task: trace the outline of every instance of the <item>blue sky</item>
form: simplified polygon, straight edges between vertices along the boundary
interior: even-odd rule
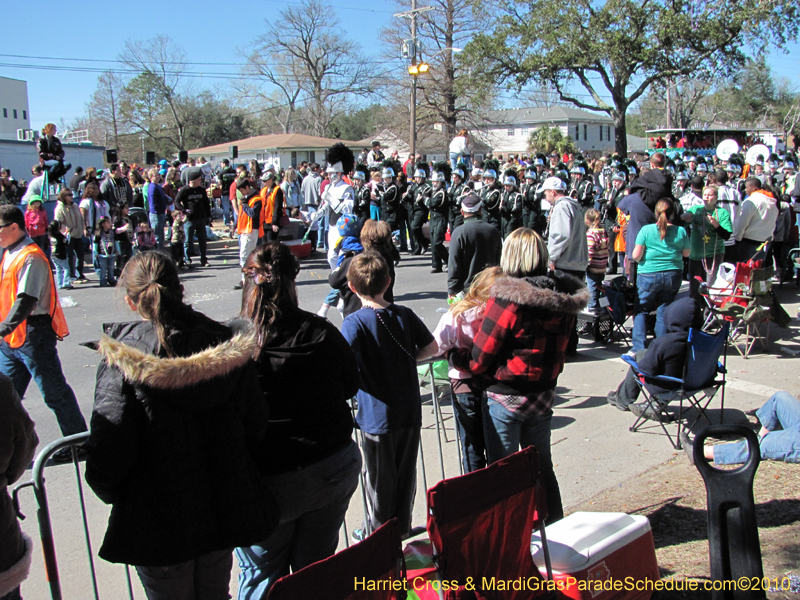
[[[32,127],[39,129],[47,122],[71,121],[85,113],[85,106],[94,91],[99,73],[36,69],[29,66],[13,67],[8,65],[52,65],[73,69],[103,69],[113,67],[113,62],[122,50],[126,39],[147,39],[159,34],[167,34],[185,49],[189,63],[243,63],[239,49],[246,48],[262,32],[265,18],[276,19],[280,10],[300,3],[277,0],[240,0],[236,2],[169,3],[162,1],[144,0],[134,3],[101,2],[97,0],[86,0],[79,3],[46,0],[31,10],[31,5],[19,2],[6,2],[4,8],[4,29],[0,41],[0,76],[27,80]],[[346,35],[360,44],[367,55],[379,55],[381,48],[380,29],[390,21],[397,10],[394,1],[377,0],[367,3],[354,0],[334,0],[329,4],[336,12]],[[769,61],[775,75],[788,78],[800,88],[800,46],[793,44],[788,55],[773,52]],[[191,70],[200,73],[235,73],[238,67],[232,65],[192,65]],[[201,87],[225,89],[228,84],[224,78],[207,76],[194,81]],[[53,60],[12,57],[8,55],[58,58]]]

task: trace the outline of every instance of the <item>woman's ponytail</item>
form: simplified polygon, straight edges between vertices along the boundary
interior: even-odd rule
[[[670,222],[674,216],[675,210],[673,202],[669,199],[662,199],[657,202],[655,209],[655,213],[657,220],[656,224],[660,235],[661,240],[664,240]]]
[[[171,258],[159,252],[143,252],[136,255],[129,260],[120,276],[120,285],[124,287],[127,295],[136,307],[138,313],[155,326],[160,346],[168,356],[174,356],[174,352],[169,342],[169,324],[179,319],[192,309],[183,303],[183,287],[179,279],[177,267]]]

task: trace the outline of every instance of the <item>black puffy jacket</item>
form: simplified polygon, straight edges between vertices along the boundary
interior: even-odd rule
[[[251,545],[268,537],[277,523],[278,511],[271,495],[261,487],[261,475],[253,459],[253,451],[261,444],[267,426],[268,410],[252,357],[256,346],[255,336],[247,330],[236,332],[194,311],[170,330],[169,339],[177,357],[169,358],[161,351],[154,325],[148,321],[106,325],[98,348],[103,357],[98,369],[85,478],[100,499],[113,505],[100,555],[105,560],[143,566],[168,566],[222,549]]]

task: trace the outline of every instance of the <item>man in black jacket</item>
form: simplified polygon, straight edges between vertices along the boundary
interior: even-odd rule
[[[473,191],[462,195],[461,210],[465,222],[453,234],[449,248],[448,271],[448,297],[454,297],[466,291],[474,278],[487,267],[499,265],[502,248],[502,237],[500,231],[492,225],[481,220],[481,199]]]
[[[221,187],[221,205],[223,213],[223,221],[226,227],[230,227],[234,230],[236,225],[230,195],[230,189],[231,185],[236,179],[236,171],[230,164],[229,159],[222,159],[221,164],[222,168],[217,176]]]
[[[684,297],[668,306],[664,315],[667,332],[653,340],[648,348],[638,351],[634,357],[641,371],[653,376],[663,375],[683,379],[689,329],[699,327],[701,323],[701,313],[695,300],[689,297]],[[636,374],[631,367],[625,378],[616,391],[609,392],[606,402],[622,411],[628,410],[638,417],[643,416],[647,419],[657,420],[657,415],[647,402],[635,404],[640,392]],[[679,387],[676,383],[672,388],[663,383],[656,385],[645,380],[645,384],[650,394],[659,394],[658,401],[663,411],[669,400],[669,392]],[[662,421],[668,421],[672,417],[662,413]]]
[[[206,225],[210,217],[210,205],[207,193],[203,185],[203,177],[202,170],[198,167],[188,167],[186,175],[189,184],[180,189],[175,200],[176,207],[183,212],[186,217],[184,226],[185,234],[184,251],[186,263],[191,267],[191,257],[194,253],[194,247],[193,238],[196,233],[200,250],[201,263],[203,267],[208,266],[206,254]]]

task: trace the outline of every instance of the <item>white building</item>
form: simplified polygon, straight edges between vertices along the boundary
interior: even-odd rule
[[[337,142],[342,142],[349,146],[357,156],[356,142],[324,138],[300,134],[274,134],[253,137],[202,148],[188,150],[189,157],[196,158],[204,157],[215,168],[223,158],[228,158],[231,145],[238,147],[238,157],[231,162],[235,164],[242,164],[254,159],[278,169],[290,167],[297,167],[302,161],[324,163],[325,157],[325,150]]]
[[[480,114],[481,124],[472,134],[490,147],[495,154],[505,154],[510,153],[528,154],[530,150],[528,143],[531,133],[542,126],[558,127],[565,136],[570,136],[578,149],[584,152],[602,152],[613,151],[615,146],[615,130],[612,119],[605,115],[582,110],[576,108],[555,106],[550,108],[534,107],[488,111]]]
[[[30,130],[30,116],[28,100],[27,82],[0,76],[0,139],[17,140],[17,130],[21,129]]]

